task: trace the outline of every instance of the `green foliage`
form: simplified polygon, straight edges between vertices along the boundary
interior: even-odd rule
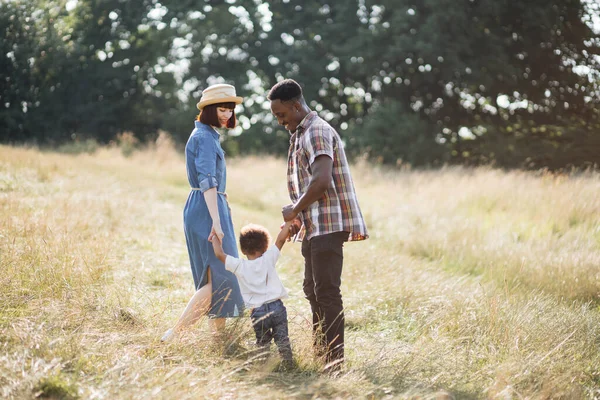
[[[575,168],[597,168],[600,164],[600,159],[598,155],[600,150],[600,135],[597,130],[592,130],[583,121],[576,119],[571,119],[563,125],[556,124],[550,125],[537,125],[531,120],[524,124],[515,124],[497,127],[490,126],[486,134],[473,140],[462,142],[462,150],[469,155],[465,157],[464,163],[481,164],[493,163],[498,166],[506,167],[562,169]]]
[[[0,30],[9,33],[0,52],[0,64],[3,77],[1,85],[9,85],[3,92],[0,113],[8,123],[0,125],[0,139],[4,142],[20,142],[61,143],[70,140],[71,134],[76,132],[94,136],[98,141],[106,143],[118,133],[129,130],[141,137],[151,134],[163,124],[161,111],[177,107],[175,79],[172,74],[161,72],[160,61],[167,63],[170,45],[169,34],[156,28],[147,17],[153,2],[140,0],[128,2],[80,0],[70,13],[62,1],[19,1],[0,4]]]
[[[268,125],[258,123],[245,130],[241,135],[234,137],[230,137],[231,141],[235,142],[241,154],[275,154],[281,156],[287,155],[289,144],[289,133],[282,129],[274,129]]]
[[[600,13],[599,5],[585,0],[471,1],[433,0],[367,0],[353,3],[298,0],[267,2],[259,0],[240,0],[233,2],[131,0],[81,1],[70,11],[61,0],[23,0],[0,3],[0,29],[5,35],[0,47],[0,142],[68,143],[72,133],[89,135],[104,144],[127,130],[141,140],[151,139],[159,129],[170,132],[180,144],[187,140],[202,89],[215,82],[232,82],[246,99],[239,112],[243,135],[228,138],[231,154],[268,153],[286,155],[289,135],[274,126],[265,93],[278,80],[288,76],[302,83],[308,102],[339,130],[354,155],[366,153],[373,159],[394,165],[400,159],[414,165],[430,165],[441,162],[466,163],[493,163],[514,167],[543,167],[583,166],[600,163],[596,137],[600,131],[599,94],[600,35],[591,28],[592,15]],[[567,135],[551,137],[509,128],[517,125],[540,129],[551,126]],[[473,131],[476,140],[467,140],[461,132]],[[567,155],[556,160],[556,147]],[[573,121],[584,121],[584,126],[572,127]],[[573,138],[567,146],[563,137]],[[589,152],[576,150],[593,146]]]
[[[120,149],[123,156],[128,157],[132,155],[136,148],[138,141],[134,135],[130,132],[125,132],[118,135],[117,138],[117,143]]]
[[[69,400],[78,398],[77,388],[75,384],[71,383],[65,375],[61,373],[55,373],[55,374],[42,378],[38,383],[34,389],[37,397]]]
[[[58,146],[57,151],[62,153],[71,154],[77,154],[86,153],[90,154],[95,152],[99,146],[97,141],[92,138],[87,138],[89,139],[77,140],[77,139],[70,142],[63,143],[62,145]]]
[[[238,142],[234,140],[233,141],[231,137],[226,137],[224,141],[222,143],[222,147],[227,155],[227,156],[231,157],[235,157],[240,155],[240,149],[239,142]]]
[[[400,103],[392,101],[373,108],[369,118],[365,119],[363,123],[354,125],[348,134],[349,140],[349,149],[352,155],[366,155],[370,160],[380,163],[400,165],[406,163],[413,165],[427,164],[431,165],[440,164],[448,159],[448,150],[435,141],[436,127],[416,114],[403,109]]]
[[[4,141],[12,141],[22,139],[28,132],[27,122],[23,111],[25,107],[33,105],[35,98],[34,90],[39,86],[30,64],[30,58],[33,54],[40,53],[43,45],[35,40],[39,33],[35,25],[26,23],[28,16],[32,14],[34,10],[33,3],[3,2],[0,5],[0,30],[3,38],[0,43],[0,138]]]
[[[250,42],[250,60],[266,60],[269,51],[280,59],[276,65],[258,64],[270,85],[277,76],[296,77],[302,81],[308,99],[333,113],[332,124],[341,126],[345,122],[368,126],[378,125],[384,109],[393,101],[404,111],[390,118],[385,137],[397,137],[397,124],[421,137],[415,142],[429,143],[431,152],[413,157],[413,164],[427,164],[438,158],[436,140],[443,142],[456,163],[465,161],[460,128],[501,127],[531,120],[535,125],[550,124],[566,127],[565,121],[572,116],[584,119],[597,134],[600,125],[598,119],[598,36],[581,18],[589,11],[583,2],[566,0],[519,2],[474,1],[458,3],[448,0],[415,2],[392,0],[368,1],[349,8],[347,4],[327,4],[297,0],[270,6],[273,13],[273,29],[254,34],[259,40]],[[364,131],[360,147],[393,164],[405,154],[388,155],[391,141],[397,149],[405,139],[381,141],[381,134]],[[588,75],[573,72],[574,65],[589,67],[592,74]],[[509,103],[521,102],[520,108],[504,107],[498,101],[499,96]],[[529,141],[537,141],[536,136],[528,136]],[[539,156],[529,152],[525,158]]]

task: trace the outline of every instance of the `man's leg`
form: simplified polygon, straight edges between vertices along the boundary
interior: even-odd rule
[[[305,272],[303,286],[305,297],[310,303],[312,313],[313,333],[313,344],[317,356],[319,357],[323,356],[326,344],[321,328],[322,322],[322,313],[317,302],[313,277],[311,246],[311,240],[303,240],[302,245],[302,253],[305,263]]]
[[[314,237],[311,241],[311,263],[317,306],[322,312],[322,326],[327,344],[326,363],[343,363],[344,353],[344,318],[342,297],[340,288],[343,262],[343,245],[349,233],[341,232]]]

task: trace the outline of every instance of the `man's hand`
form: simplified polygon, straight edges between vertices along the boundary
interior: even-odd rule
[[[289,229],[290,231],[290,238],[295,235],[299,233],[302,227],[302,222],[299,218],[295,218],[292,222],[292,224]]]
[[[298,218],[296,218],[292,221],[285,222],[280,225],[280,229],[282,229],[286,228],[287,230],[287,241],[290,241],[294,235],[295,235],[301,230],[302,224],[301,220]]]
[[[332,175],[333,161],[328,155],[323,154],[316,157],[314,162],[311,165],[312,175],[307,188],[303,195],[297,200],[295,204],[290,204],[283,207],[282,212],[283,218],[285,222],[294,220],[298,215],[301,212],[323,197],[328,189],[333,183]]]
[[[297,218],[298,213],[294,211],[294,204],[290,204],[285,206],[282,209],[282,214],[284,221],[285,222],[289,222]]]

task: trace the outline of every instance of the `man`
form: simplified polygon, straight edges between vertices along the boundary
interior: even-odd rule
[[[325,352],[326,370],[337,371],[344,359],[344,318],[342,297],[340,289],[343,260],[343,243],[349,240],[365,240],[369,235],[358,203],[348,164],[341,140],[335,129],[308,107],[299,84],[288,78],[276,84],[270,91],[268,97],[271,103],[271,110],[280,125],[284,126],[291,134],[288,158],[287,185],[292,204],[283,207],[282,212],[285,221],[299,220],[303,225],[297,236],[302,242],[302,252],[305,262],[304,292],[311,305],[316,350]]]

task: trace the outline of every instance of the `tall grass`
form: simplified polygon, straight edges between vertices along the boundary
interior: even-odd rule
[[[235,321],[221,340],[212,340],[205,320],[180,341],[164,345],[157,338],[175,321],[193,291],[182,227],[182,208],[189,190],[183,160],[164,136],[146,150],[125,153],[118,148],[99,148],[92,154],[69,155],[0,146],[0,396],[8,398],[287,398],[534,398],[594,398],[600,396],[600,315],[598,305],[600,258],[600,176],[594,172],[566,175],[498,171],[493,169],[446,168],[433,171],[392,171],[361,164],[352,166],[359,199],[372,236],[368,241],[346,244],[342,291],[346,307],[348,361],[343,375],[334,378],[319,374],[321,363],[312,357],[308,305],[301,292],[302,264],[298,243],[286,243],[278,269],[291,295],[286,302],[290,319],[290,333],[299,370],[282,374],[276,370],[277,356],[264,360],[253,353],[253,333],[247,318]],[[236,229],[251,221],[265,225],[274,233],[280,224],[280,208],[288,202],[283,160],[253,157],[228,160],[228,192]]]

